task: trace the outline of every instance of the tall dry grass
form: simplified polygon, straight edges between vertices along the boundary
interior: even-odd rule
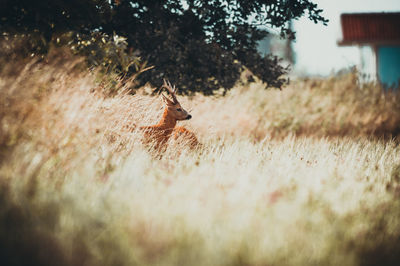
[[[259,140],[268,137],[281,139],[290,135],[320,137],[360,136],[395,137],[400,133],[400,97],[398,93],[389,91],[385,92],[380,86],[372,83],[359,83],[357,71],[349,71],[349,72],[324,79],[311,79],[297,80],[282,91],[274,90],[265,91],[259,83],[239,87],[229,93],[227,97],[217,100],[211,98],[199,97],[195,100],[204,102],[194,110],[196,116],[201,117],[192,121],[197,125],[199,130],[209,127],[223,134],[227,132],[234,135],[246,135]],[[202,116],[203,113],[212,113],[212,119]],[[216,127],[216,123],[224,125]]]
[[[397,134],[398,108],[397,95],[384,94],[372,85],[360,87],[351,74],[326,80],[297,81],[284,91],[264,91],[260,85],[238,86],[225,97],[208,98],[201,96],[180,99],[183,107],[192,111],[193,119],[183,124],[196,133],[204,146],[202,151],[192,151],[179,144],[171,144],[161,159],[141,144],[141,133],[136,130],[137,126],[153,124],[160,117],[163,107],[160,100],[145,93],[152,88],[144,88],[132,96],[121,85],[100,81],[97,73],[82,70],[78,61],[57,53],[49,61],[10,62],[3,68],[0,77],[0,142],[1,148],[0,185],[0,258],[7,265],[396,265],[400,258],[400,150],[395,141],[371,136]],[[108,86],[120,86],[119,92],[110,98]]]

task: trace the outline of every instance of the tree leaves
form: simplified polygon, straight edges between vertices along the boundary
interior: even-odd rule
[[[127,38],[128,46],[134,48],[154,69],[143,73],[139,78],[141,84],[148,82],[156,86],[161,85],[162,79],[166,78],[181,88],[180,92],[188,94],[199,92],[209,95],[222,88],[229,90],[238,79],[242,70],[246,68],[250,70],[269,86],[281,88],[286,81],[282,77],[288,70],[279,65],[279,60],[271,55],[263,57],[257,51],[257,43],[268,35],[265,29],[271,28],[282,33],[282,37],[295,38],[288,22],[305,15],[315,22],[328,22],[321,15],[322,10],[318,9],[317,5],[307,0],[260,0],[254,1],[220,0],[205,1],[193,0],[151,0],[120,0],[116,1],[100,0],[6,0],[0,12],[0,31],[5,32],[38,32],[48,41],[54,40],[55,35],[71,31],[88,34],[99,32],[112,36],[116,34]]]

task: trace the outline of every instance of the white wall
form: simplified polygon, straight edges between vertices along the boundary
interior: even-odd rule
[[[297,33],[297,39],[293,46],[296,53],[296,64],[294,68],[294,73],[312,75],[328,75],[333,71],[338,71],[338,70],[360,64],[360,50],[356,47],[341,47],[337,46],[337,41],[342,39],[340,21],[340,13],[365,12],[393,12],[395,11],[400,12],[400,0],[313,0],[318,6],[324,10],[323,15],[330,20],[327,27],[320,24],[315,24],[306,18],[302,18],[294,23],[294,29]]]

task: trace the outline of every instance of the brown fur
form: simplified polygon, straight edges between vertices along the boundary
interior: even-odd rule
[[[186,144],[190,146],[189,147],[193,149],[197,148],[201,146],[201,144],[198,140],[195,134],[187,129],[183,127],[175,127],[173,131],[173,137],[175,141],[179,141],[180,140]]]

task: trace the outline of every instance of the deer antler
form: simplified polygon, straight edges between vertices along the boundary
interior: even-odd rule
[[[164,84],[160,87],[162,88],[166,88],[171,95],[172,99],[173,99],[173,103],[176,104],[178,103],[178,101],[175,94],[177,89],[176,88],[174,84],[173,88],[171,84],[168,80],[168,83],[164,78]]]

